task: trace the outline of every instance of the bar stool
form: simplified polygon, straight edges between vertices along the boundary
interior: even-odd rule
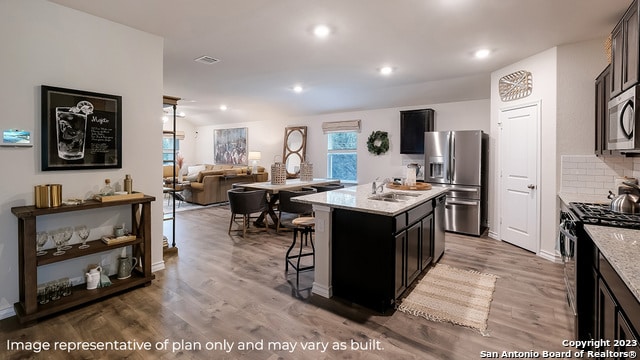
[[[296,285],[299,285],[299,272],[314,269],[315,265],[315,249],[312,235],[314,231],[315,219],[313,216],[313,209],[311,204],[306,204],[292,201],[291,199],[298,196],[315,193],[317,191],[312,188],[304,188],[300,190],[294,191],[283,190],[278,193],[279,197],[279,215],[277,231],[282,227],[293,229],[293,240],[286,253],[285,258],[285,272],[288,273],[289,264],[296,272]],[[312,257],[312,265],[302,266],[300,263],[303,257]],[[299,248],[296,254],[291,254],[295,247],[298,240],[298,235],[300,239]],[[311,251],[305,252],[303,248],[311,242]],[[296,217],[291,219],[291,214]]]
[[[315,265],[315,248],[312,235],[314,231],[315,219],[314,217],[300,217],[293,220],[292,224],[296,226],[293,230],[293,240],[291,245],[288,249],[286,255],[285,272],[288,273],[289,264],[296,272],[296,285],[299,286],[299,276],[300,272],[314,269]],[[311,265],[301,266],[300,262],[303,257],[311,257],[312,261]],[[300,234],[300,241],[298,253],[293,255],[291,253],[297,243],[298,234]],[[311,246],[311,252],[303,252],[304,245],[310,242]]]

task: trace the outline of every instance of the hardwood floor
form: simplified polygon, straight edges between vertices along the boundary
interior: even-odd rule
[[[151,286],[136,289],[42,321],[32,326],[21,328],[13,317],[0,322],[0,359],[42,358],[53,359],[81,358],[86,359],[338,359],[479,359],[482,351],[568,351],[561,344],[561,340],[571,338],[572,332],[561,267],[514,246],[483,237],[479,238],[446,234],[446,251],[440,263],[499,275],[488,321],[489,336],[483,336],[476,331],[446,323],[437,323],[398,312],[381,315],[355,305],[310,294],[313,272],[301,273],[299,290],[295,286],[295,274],[284,275],[284,254],[291,241],[291,233],[259,232],[244,237],[227,235],[229,214],[227,205],[177,213],[177,236],[180,254],[165,258],[166,269],[156,273],[156,279]],[[56,351],[50,350],[41,352],[8,350],[8,339],[12,342],[89,342],[150,342],[151,347],[168,345],[168,350]],[[268,350],[269,342],[296,342],[295,350]],[[233,343],[233,350],[205,350],[206,344],[223,346],[225,341]],[[329,343],[326,352],[316,349],[301,349],[303,343],[315,344]],[[257,349],[240,350],[238,345],[255,345]],[[203,346],[201,350],[192,350],[188,344]],[[182,348],[172,352],[173,343]],[[345,349],[331,349],[336,345]]]

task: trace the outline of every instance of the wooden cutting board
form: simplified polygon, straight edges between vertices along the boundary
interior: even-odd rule
[[[392,183],[388,183],[387,186],[388,188],[396,190],[421,190],[423,191],[432,189],[432,185],[428,183],[417,183],[413,186],[403,185],[397,185]]]

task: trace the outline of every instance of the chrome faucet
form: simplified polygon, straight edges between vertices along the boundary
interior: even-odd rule
[[[379,188],[381,193],[383,192],[384,188],[385,185],[391,182],[392,181],[388,178],[385,178],[382,182],[381,184],[377,185],[376,183],[379,179],[379,177],[378,177],[373,181],[372,186],[372,194],[377,194]]]

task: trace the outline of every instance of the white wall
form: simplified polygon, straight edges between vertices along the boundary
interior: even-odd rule
[[[595,78],[603,71],[607,64],[603,43],[601,39],[566,45],[558,47],[557,58],[558,73],[557,90],[557,130],[558,134],[557,143],[557,158],[559,161],[561,155],[574,154],[593,154],[594,150],[595,128]]]
[[[309,134],[307,146],[309,161],[314,164],[314,176],[323,178],[327,173],[327,137],[322,133],[322,122],[361,119],[361,132],[358,137],[358,155],[357,175],[358,183],[369,183],[378,177],[383,178],[401,177],[405,175],[406,164],[413,162],[424,163],[423,155],[410,155],[400,154],[400,110],[431,108],[435,110],[435,130],[462,130],[479,129],[489,132],[489,100],[481,100],[435,104],[428,104],[420,106],[391,108],[372,110],[331,114],[291,119],[289,125],[307,125]],[[366,144],[369,136],[373,131],[388,131],[390,146],[389,151],[385,154],[377,156],[369,153]]]
[[[63,198],[82,197],[98,190],[105,178],[111,178],[113,182],[121,182],[125,174],[131,174],[134,180],[134,189],[161,199],[161,141],[162,123],[160,119],[163,87],[163,42],[161,38],[42,0],[0,0],[0,43],[3,49],[0,58],[0,98],[3,104],[3,114],[0,118],[0,128],[21,128],[33,130],[35,146],[28,148],[0,148],[0,161],[5,172],[2,177],[0,189],[0,309],[0,318],[13,315],[13,303],[18,301],[18,231],[17,220],[11,213],[11,207],[34,204],[33,185],[58,182],[63,185]],[[122,134],[123,169],[92,170],[40,171],[40,88],[42,84],[123,96]],[[37,230],[48,230],[63,226],[74,226],[83,223],[95,228],[107,228],[119,222],[129,222],[130,215],[98,210],[90,215],[71,213],[38,219]],[[112,254],[98,255],[39,268],[38,281],[45,281],[64,276],[83,276],[86,264],[113,260]],[[162,201],[155,201],[152,206],[152,261],[155,268],[162,267]]]
[[[541,118],[540,133],[541,143],[539,168],[541,181],[538,185],[538,195],[540,199],[540,207],[539,211],[541,224],[540,233],[541,242],[539,255],[551,259],[555,257],[557,210],[557,200],[556,195],[561,185],[560,156],[568,154],[592,154],[594,146],[594,103],[595,97],[594,80],[607,64],[602,43],[599,39],[552,48],[492,73],[491,126],[491,146],[493,155],[490,168],[495,177],[494,184],[499,185],[499,132],[498,121],[500,109],[541,100]],[[529,97],[505,103],[501,101],[497,89],[498,78],[517,70],[527,70],[533,73],[533,92]],[[491,221],[491,235],[499,239],[500,196],[498,188],[489,188],[496,204]]]
[[[557,64],[557,48],[553,48],[494,72],[491,77],[491,115],[490,150],[491,155],[490,164],[490,172],[494,177],[489,190],[490,197],[495,205],[490,216],[490,236],[501,240],[500,227],[500,179],[499,175],[500,165],[499,159],[500,153],[500,130],[498,125],[500,109],[541,101],[539,135],[541,142],[539,151],[540,155],[539,172],[540,182],[537,187],[540,207],[538,211],[541,224],[540,231],[540,246],[539,255],[552,260],[555,256],[555,233],[556,192],[556,160]],[[532,94],[525,98],[507,102],[502,102],[498,92],[498,82],[500,77],[519,70],[526,70],[532,72],[533,89]]]

